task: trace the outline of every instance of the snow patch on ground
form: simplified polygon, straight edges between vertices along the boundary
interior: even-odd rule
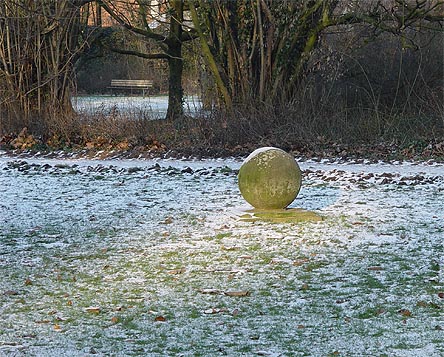
[[[238,191],[236,174],[242,160],[102,160],[31,158],[13,158],[0,154],[0,355],[84,356],[89,354],[126,356],[130,355],[175,356],[259,355],[306,356],[336,355],[440,356],[444,354],[443,332],[444,206],[442,198],[444,189],[443,166],[436,164],[339,163],[299,161],[304,177],[301,192],[291,206],[312,210],[324,217],[323,221],[292,224],[238,221],[237,211],[249,208]]]

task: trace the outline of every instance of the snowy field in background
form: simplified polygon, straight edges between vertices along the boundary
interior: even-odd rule
[[[98,95],[96,96],[81,96],[72,98],[72,102],[75,109],[80,112],[89,113],[101,113],[108,114],[114,111],[118,111],[120,113],[130,113],[134,114],[145,113],[156,119],[163,119],[166,115],[168,103],[168,96],[149,96],[145,97],[139,96],[122,96]],[[201,102],[198,97],[186,96],[184,99],[184,110],[186,115],[193,115],[201,110]]]
[[[444,166],[437,164],[387,164],[337,163],[306,161],[299,163],[304,171],[302,191],[292,206],[315,211],[325,218],[320,222],[281,224],[241,222],[236,213],[248,208],[238,192],[236,173],[240,160],[89,160],[77,159],[13,158],[0,154],[0,355],[11,356],[299,356],[444,356],[444,350],[444,177]]]

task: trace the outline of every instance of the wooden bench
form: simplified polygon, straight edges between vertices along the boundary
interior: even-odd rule
[[[143,97],[144,95],[145,97],[145,91],[153,87],[153,81],[151,80],[143,80],[121,79],[111,79],[111,84],[109,88],[113,89],[130,90],[142,90]]]

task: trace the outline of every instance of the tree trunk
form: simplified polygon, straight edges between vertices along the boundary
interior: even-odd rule
[[[166,118],[168,120],[176,120],[183,117],[183,90],[182,83],[183,61],[181,57],[182,47],[182,43],[179,41],[177,41],[174,47],[170,46],[170,57],[168,61],[169,67],[169,83],[168,104],[168,108]]]
[[[170,29],[168,39],[166,40],[169,69],[169,99],[166,120],[177,120],[183,117],[183,97],[182,76],[183,68],[182,47],[182,43],[181,39],[183,30],[182,28],[183,14],[183,0],[170,0],[171,13],[170,14]]]

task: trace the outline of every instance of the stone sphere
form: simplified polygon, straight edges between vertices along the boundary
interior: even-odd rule
[[[238,183],[240,191],[245,200],[254,207],[258,209],[284,209],[296,198],[300,190],[302,178],[300,169],[294,158],[286,152],[280,149],[273,147],[264,147],[256,150],[247,157],[240,168],[238,176]]]

